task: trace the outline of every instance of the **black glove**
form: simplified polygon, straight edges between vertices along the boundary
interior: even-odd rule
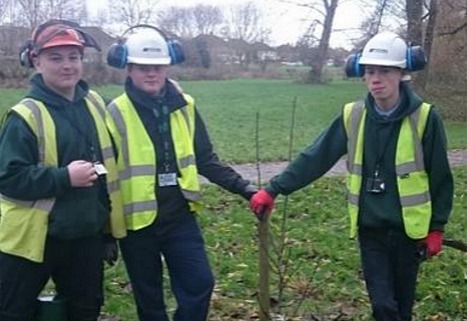
[[[104,248],[103,259],[108,265],[113,266],[116,262],[118,258],[118,248],[116,240],[112,238],[106,238],[104,242]]]

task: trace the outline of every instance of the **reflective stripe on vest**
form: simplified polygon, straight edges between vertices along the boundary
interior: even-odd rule
[[[91,112],[97,131],[104,165],[107,169],[106,180],[106,185],[111,205],[110,219],[109,223],[106,227],[105,233],[111,233],[114,238],[122,238],[126,236],[126,229],[123,211],[123,202],[120,187],[119,175],[114,153],[112,142],[106,124],[106,119],[110,119],[110,115],[105,107],[105,104],[101,97],[91,90],[86,97],[88,111],[89,110]]]
[[[3,252],[28,259],[35,262],[42,262],[48,225],[48,215],[52,209],[55,202],[55,198],[32,201],[26,201],[18,200],[1,195],[0,204],[2,216],[0,222],[0,250]],[[17,105],[11,108],[9,112],[14,111],[24,119],[32,131],[36,134],[38,145],[38,166],[56,166],[57,160],[56,146],[55,135],[55,126],[49,113],[44,113],[42,108],[31,99],[24,99]]]
[[[431,201],[429,190],[428,177],[424,167],[423,150],[421,142],[431,105],[424,103],[413,113],[403,119],[398,139],[396,153],[396,165],[397,183],[405,231],[410,238],[417,239],[423,238],[427,235],[432,214]],[[360,192],[362,185],[362,171],[364,139],[364,129],[366,113],[363,102],[348,103],[344,108],[343,117],[348,139],[348,155],[347,162],[348,174],[347,178],[348,208],[350,219],[350,236],[355,238],[358,220]]]
[[[42,199],[34,201],[24,201],[10,198],[2,195],[0,203],[2,215],[0,222],[0,250],[13,255],[20,256],[35,262],[42,262],[48,226],[48,216],[54,205],[55,199]],[[111,223],[112,232],[115,237],[122,237],[126,235],[122,210],[118,179],[118,175],[111,145],[111,140],[104,123],[105,111],[103,102],[94,97],[94,93],[90,93],[87,98],[91,103],[86,104],[95,122],[101,146],[104,163],[108,171],[107,177],[108,185],[108,190],[112,204]],[[36,136],[38,141],[39,161],[38,166],[49,166],[54,167],[58,166],[57,151],[57,145],[54,121],[47,109],[41,102],[30,99],[24,99],[17,105],[11,108],[9,112],[14,111],[23,118]]]
[[[134,107],[125,93],[115,99],[108,107],[113,119],[108,125],[117,145],[119,158],[117,164],[119,168],[127,229],[137,230],[149,225],[155,220],[157,213],[157,201],[155,193],[156,175],[156,152],[152,142]],[[176,156],[178,168],[181,174],[178,178],[178,184],[183,195],[189,202],[191,211],[199,211],[200,191],[193,144],[194,136],[194,126],[195,112],[193,99],[188,95],[184,95],[187,105],[175,111],[170,114],[170,128]]]

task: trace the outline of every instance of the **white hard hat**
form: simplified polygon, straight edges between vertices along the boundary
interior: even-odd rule
[[[153,32],[149,33],[145,32],[139,32],[129,36],[125,43],[128,50],[127,62],[130,63],[146,65],[168,65],[171,63],[171,59],[167,42],[161,34]]]
[[[364,48],[358,63],[364,65],[369,65],[388,66],[402,68],[406,68],[407,62],[406,64],[407,45],[405,41],[397,34],[390,32],[384,32],[376,35],[368,41]]]

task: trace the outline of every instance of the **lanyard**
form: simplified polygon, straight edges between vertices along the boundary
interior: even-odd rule
[[[377,138],[378,143],[377,150],[377,157],[375,161],[375,167],[374,178],[378,178],[380,174],[381,165],[388,149],[389,145],[389,141],[392,137],[394,133],[396,128],[396,124],[392,122],[393,123],[390,123],[391,128],[389,129],[389,133],[386,137],[388,138],[386,142],[383,142],[383,138],[381,134],[382,129],[380,128],[375,128],[375,135]]]
[[[154,116],[158,119],[161,118],[161,120],[158,124],[157,128],[158,132],[161,136],[162,140],[163,156],[164,162],[163,160],[162,168],[165,173],[173,172],[175,170],[171,168],[172,159],[171,154],[170,141],[171,139],[169,131],[169,119],[170,119],[168,106],[162,104],[160,112],[157,108],[152,108]]]

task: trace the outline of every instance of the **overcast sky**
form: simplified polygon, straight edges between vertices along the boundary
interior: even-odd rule
[[[252,0],[265,12],[265,25],[271,29],[271,45],[289,44],[294,44],[306,29],[312,19],[309,18],[310,13],[305,8],[289,4],[274,0]],[[350,50],[351,46],[350,38],[359,37],[353,29],[358,28],[361,21],[358,17],[363,17],[364,13],[362,8],[353,4],[352,1],[344,1],[337,9],[334,26],[335,31],[345,29],[348,31],[342,32],[334,32],[331,37],[331,47],[336,47],[343,46]],[[250,0],[222,0],[221,2],[217,0],[157,0],[157,6],[190,6],[198,4],[213,5],[225,5],[236,4]],[[105,9],[109,1],[105,0],[86,0],[91,12],[96,12],[100,9]]]

